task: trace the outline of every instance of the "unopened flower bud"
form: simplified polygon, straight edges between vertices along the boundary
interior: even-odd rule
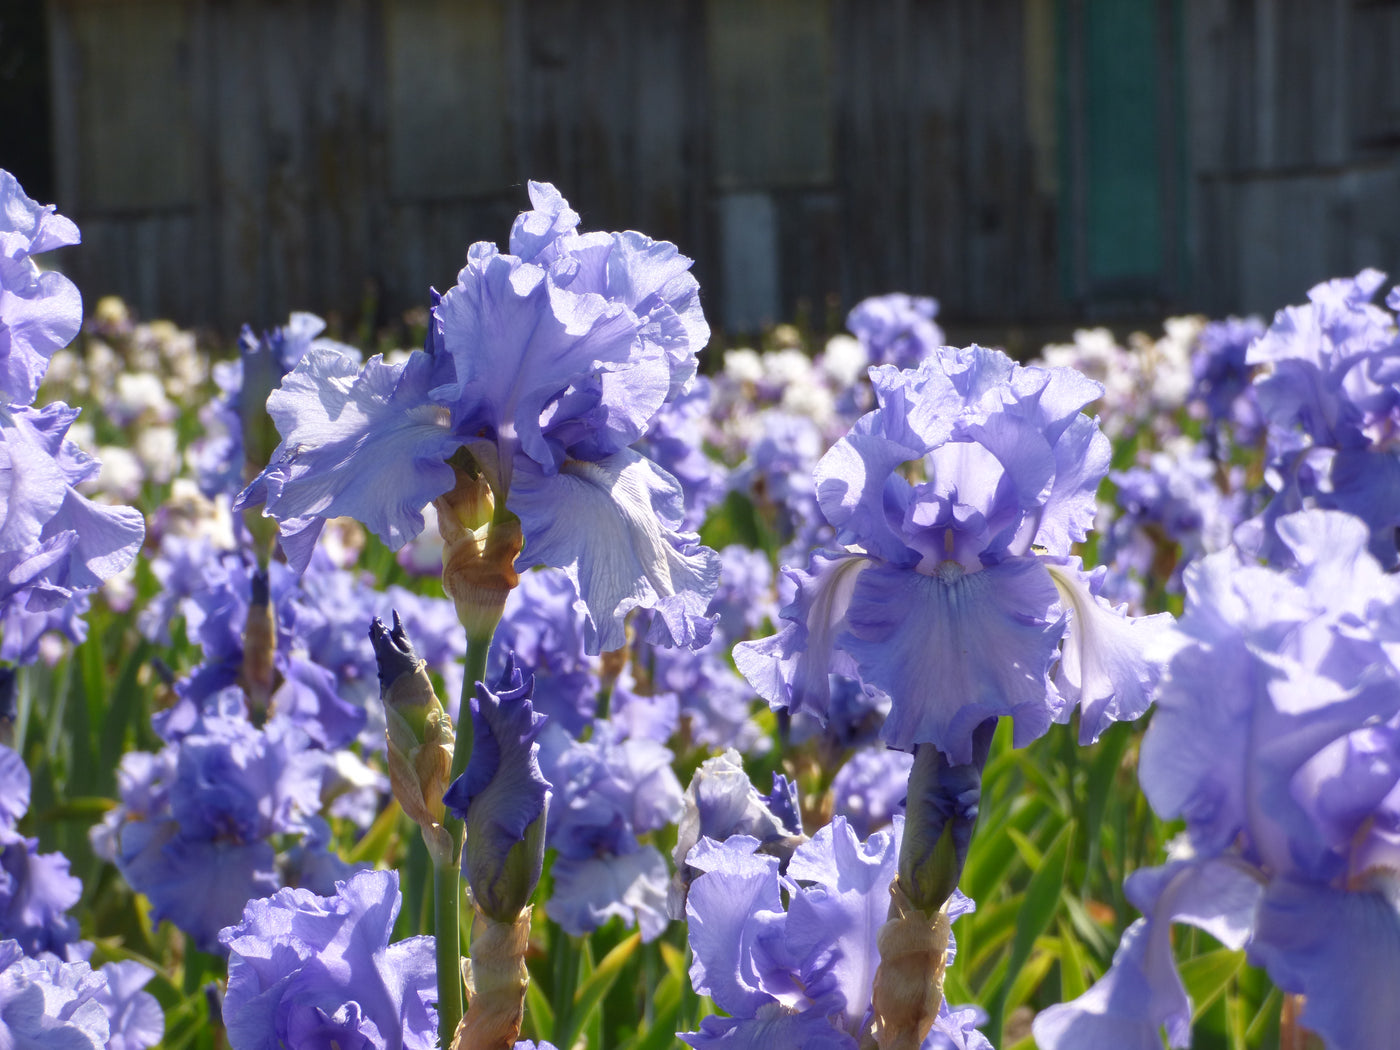
[[[908,783],[905,828],[900,857],[899,879],[913,906],[932,917],[952,895],[962,874],[979,810],[982,772],[995,728],[995,719],[988,719],[973,732],[973,762],[964,764],[951,764],[943,753],[931,744],[918,744]]]
[[[451,784],[444,801],[452,813],[466,822],[463,864],[478,910],[497,922],[513,923],[533,894],[541,874],[544,853],[545,815],[550,787],[540,771],[536,739],[547,718],[534,712],[531,702],[533,677],[522,677],[512,660],[496,693],[479,683],[470,704],[475,746],[465,772]]]
[[[405,812],[419,825],[435,864],[449,864],[453,861],[451,839],[441,824],[445,815],[443,796],[449,782],[455,736],[452,723],[433,689],[423,660],[418,658],[395,611],[392,631],[377,617],[369,630],[378,663],[382,699],[385,709],[390,781],[394,795]]]

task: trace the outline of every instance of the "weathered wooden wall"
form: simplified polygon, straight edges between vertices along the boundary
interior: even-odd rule
[[[1311,283],[1369,265],[1386,269],[1400,281],[1400,1],[1382,0],[1193,0],[1187,25],[1188,47],[1193,59],[1189,118],[1197,290],[1204,309],[1264,311],[1298,300]]]
[[[471,240],[503,240],[530,178],[555,181],[594,228],[633,227],[676,242],[695,259],[713,323],[737,331],[804,314],[821,324],[867,294],[900,289],[937,296],[952,318],[1035,321],[1174,309],[1267,310],[1298,299],[1311,281],[1368,264],[1400,268],[1400,3],[1374,0],[49,0],[59,205],[81,225],[86,243],[64,260],[89,296],[118,291],[146,314],[223,327],[276,324],[293,307],[353,315],[373,288],[383,317],[424,301],[428,285],[450,284]]]

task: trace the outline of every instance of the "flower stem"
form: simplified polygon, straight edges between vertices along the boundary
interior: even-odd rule
[[[434,913],[439,1025],[439,1046],[449,1048],[463,1012],[463,1000],[461,975],[460,900],[460,871],[455,863],[434,866]]]
[[[443,825],[452,842],[451,862],[434,866],[434,929],[435,933],[440,1047],[450,1047],[463,1013],[461,967],[462,949],[460,928],[461,886],[461,855],[464,825],[449,812],[444,818]],[[449,783],[456,780],[466,768],[473,746],[473,728],[470,703],[476,684],[484,678],[492,630],[484,637],[468,638],[464,674]]]

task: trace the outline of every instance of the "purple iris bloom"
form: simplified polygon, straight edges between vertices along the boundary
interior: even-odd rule
[[[1254,441],[1262,424],[1252,380],[1254,368],[1248,361],[1249,346],[1266,331],[1259,318],[1232,318],[1210,322],[1200,332],[1191,361],[1191,368],[1194,384],[1188,399],[1201,405],[1212,429],[1228,423],[1232,429],[1232,436],[1237,442],[1248,444]]]
[[[1168,591],[1180,592],[1182,572],[1200,556],[1230,547],[1235,527],[1253,510],[1241,467],[1225,468],[1213,459],[1204,445],[1184,440],[1152,454],[1147,464],[1109,474],[1118,489],[1116,503],[1120,511],[1102,536],[1099,555],[1119,573],[1134,572],[1142,581],[1165,577]]]
[[[870,371],[879,404],[825,454],[815,472],[822,513],[838,530],[839,546],[814,554],[808,573],[788,571],[798,595],[783,611],[784,627],[777,636],[736,646],[734,662],[771,705],[827,718],[830,708],[829,672],[857,678],[892,698],[882,737],[901,751],[931,743],[957,765],[972,761],[972,731],[990,717],[1013,716],[1018,746],[1036,738],[1077,703],[1085,710],[1080,739],[1095,740],[1110,720],[1142,715],[1157,668],[1141,655],[1146,641],[1165,622],[1152,618],[1130,620],[1100,597],[1092,579],[1068,553],[1093,525],[1096,488],[1109,467],[1110,443],[1082,410],[1103,388],[1068,368],[1020,367],[998,350],[939,349],[915,371],[884,366]],[[1050,675],[1064,644],[1064,657],[1054,684]]]
[[[783,543],[805,551],[818,543],[830,539],[831,531],[819,512],[812,472],[828,443],[817,424],[809,418],[776,409],[762,411],[757,421],[758,431],[748,445],[747,456],[730,477],[731,488],[748,496]]]
[[[947,342],[943,331],[935,320],[939,304],[933,298],[915,297],[900,292],[866,299],[851,310],[847,318],[847,326],[866,348],[871,364],[892,364],[900,368],[917,368],[922,360]]]
[[[562,570],[545,568],[522,574],[518,585],[507,598],[504,614],[493,638],[488,665],[488,676],[498,680],[511,659],[534,670],[533,708],[576,737],[591,723],[600,687],[596,657],[585,653],[586,615],[574,584]]]
[[[1161,1026],[1173,1047],[1188,1045],[1191,1009],[1171,955],[1170,924],[1181,921],[1202,928],[1266,969],[1280,989],[1306,997],[1301,1023],[1332,1047],[1376,1050],[1393,1045],[1400,1007],[1389,991],[1400,978],[1400,670],[1393,645],[1400,620],[1400,583],[1369,554],[1366,524],[1339,512],[1312,510],[1283,517],[1277,527],[1293,568],[1284,572],[1245,562],[1232,550],[1209,556],[1186,572],[1187,606],[1141,752],[1139,775],[1147,799],[1162,819],[1184,819],[1187,836],[1167,865],[1134,873],[1125,889],[1143,915],[1126,933],[1109,973],[1081,998],[1040,1014],[1034,1033],[1045,1050],[1160,1046]]]
[[[623,619],[633,607],[656,609],[651,636],[662,644],[701,645],[711,634],[705,608],[718,580],[718,556],[678,529],[685,516],[684,490],[674,477],[630,447],[645,435],[661,410],[683,392],[708,334],[689,261],[671,245],[634,233],[578,233],[578,216],[552,186],[531,183],[533,209],[516,219],[507,255],[486,242],[473,245],[456,284],[435,302],[427,349],[394,366],[377,357],[360,369],[329,351],[311,350],[267,402],[283,438],[271,464],[240,498],[247,504],[266,500],[268,513],[280,519],[292,561],[304,567],[311,538],[327,516],[355,516],[397,549],[423,529],[422,507],[454,487],[454,468],[446,462],[461,449],[490,484],[498,514],[502,505],[520,520],[525,545],[516,566],[553,565],[568,572],[587,607],[587,648],[594,653],[623,645]]]
[[[276,442],[275,433],[269,442],[261,432],[272,429],[265,407],[268,396],[313,347],[345,355],[357,364],[361,358],[357,349],[320,337],[326,326],[324,321],[312,313],[292,312],[287,324],[258,335],[245,324],[238,338],[239,359],[215,364],[212,374],[222,394],[200,412],[207,435],[195,448],[196,468],[201,491],[207,496],[236,495],[246,484],[245,471],[250,464],[255,472],[266,464]]]
[[[31,257],[81,241],[78,228],[51,205],[42,207],[28,197],[12,174],[0,169],[0,403],[29,406],[34,401],[52,355],[73,340],[81,327],[82,311],[81,297],[75,285],[60,273],[42,271]]]
[[[661,935],[667,923],[665,905],[668,874],[664,859],[656,848],[638,839],[677,820],[682,810],[682,790],[671,768],[672,751],[649,739],[623,738],[612,724],[597,722],[588,741],[565,741],[559,733],[546,739],[541,762],[555,791],[550,802],[549,843],[559,852],[553,866],[554,892],[545,909],[569,934],[584,935],[614,915],[639,926],[646,941]]]
[[[779,774],[774,775],[773,791],[767,797],[758,792],[745,771],[738,751],[731,749],[720,755],[705,760],[695,772],[684,796],[684,808],[678,822],[677,843],[672,856],[676,871],[668,897],[668,908],[673,918],[683,918],[686,893],[697,872],[687,864],[689,854],[703,838],[722,842],[737,834],[756,840],[765,851],[776,857],[788,855],[803,838],[795,785]]]
[[[135,752],[124,757],[119,778],[124,803],[94,832],[94,846],[110,855],[133,888],[150,898],[156,919],[168,918],[188,933],[203,951],[218,951],[218,931],[236,920],[247,901],[274,893],[282,883],[272,837],[316,831],[308,820],[320,807],[320,790],[325,753],[308,749],[309,739],[298,728],[276,718],[260,731],[236,714],[207,714],[178,741],[154,756]],[[318,865],[301,865],[314,874]]]
[[[305,889],[284,889],[265,900],[249,901],[240,922],[223,930],[218,937],[229,953],[229,982],[223,1005],[223,1018],[233,1050],[274,1050],[294,1046],[332,1046],[370,1050],[431,1050],[437,1039],[435,962],[432,936],[417,936],[391,944],[390,937],[401,903],[397,871],[362,872],[337,886],[334,895],[319,896]]]
[[[70,221],[28,199],[12,175],[0,169],[0,617],[4,630],[3,659],[26,663],[36,659],[39,635],[52,628],[66,629],[75,642],[83,633],[77,620],[88,592],[126,567],[134,558],[144,538],[144,518],[134,508],[102,506],[80,495],[75,487],[97,476],[99,463],[66,437],[79,412],[58,401],[38,409],[31,407],[53,353],[72,339],[81,323],[81,299],[75,287],[62,275],[41,272],[29,256],[79,241],[78,231]]]
[[[106,1050],[144,1050],[159,1043],[164,1034],[164,1016],[158,1001],[143,988],[155,975],[151,969],[133,961],[106,963],[98,971],[106,980],[106,987],[97,991],[96,998],[108,1015],[110,1033]]]
[[[369,721],[380,716],[375,654],[363,627],[365,620],[397,610],[410,633],[426,642],[420,654],[433,669],[446,674],[455,668],[465,649],[453,604],[445,599],[422,597],[394,586],[381,593],[363,575],[336,568],[322,551],[315,554],[300,577],[276,561],[261,579],[251,549],[219,550],[209,540],[167,535],[152,565],[164,588],[141,614],[140,625],[150,639],[169,638],[169,624],[177,613],[184,615],[186,635],[202,649],[203,661],[176,685],[179,704],[157,715],[157,730],[168,740],[180,736],[219,692],[239,682],[245,658],[244,632],[254,595],[265,579],[275,624],[273,665],[279,680],[270,700],[272,709],[300,725],[318,745],[332,750],[361,737],[370,746],[382,746],[382,723]]]
[[[60,853],[39,854],[37,840],[19,834],[16,826],[29,807],[31,781],[18,753],[0,744],[0,825],[0,941],[14,941],[30,957],[46,952],[65,957],[68,946],[78,941],[78,922],[66,913],[78,902],[82,891],[81,882],[70,874],[68,859]]]
[[[858,749],[841,767],[832,782],[836,813],[845,817],[858,836],[866,837],[890,823],[903,806],[913,762],[912,756],[876,744]]]
[[[674,399],[663,405],[637,449],[678,480],[684,494],[685,514],[681,526],[688,531],[698,530],[710,509],[723,497],[726,487],[724,469],[705,452],[705,433],[711,409],[712,385],[706,377],[696,376]]]
[[[681,1034],[689,1045],[699,1048],[726,1046],[761,1048],[776,1045],[856,1049],[869,1026],[872,987],[879,960],[877,937],[888,916],[890,884],[896,873],[902,821],[862,842],[842,818],[838,817],[794,851],[783,875],[778,858],[758,852],[759,840],[738,834],[721,843],[704,838],[690,854],[690,864],[701,872],[692,883],[686,907],[692,952],[691,983],[730,1016],[705,1018],[699,1032]],[[982,1050],[990,1045],[977,1033],[969,1033],[965,1015],[944,1009],[935,1022],[935,1032],[946,1033],[957,1044]],[[948,905],[952,918],[973,910],[971,900],[957,892]],[[950,942],[949,962],[957,950]]]
[[[107,982],[85,962],[64,962],[53,956],[43,959],[27,958],[16,941],[0,940],[0,1045],[19,1047],[50,1046],[71,1050],[105,1050],[111,1035],[111,1022],[99,996]]]
[[[1400,441],[1400,342],[1393,314],[1370,301],[1384,282],[1384,274],[1369,269],[1352,278],[1327,281],[1309,291],[1309,303],[1279,311],[1267,332],[1249,346],[1248,363],[1264,367],[1255,382],[1260,410],[1269,427],[1270,460],[1265,478],[1276,495],[1258,518],[1242,526],[1237,539],[1245,549],[1272,562],[1288,558],[1288,544],[1278,536],[1276,524],[1284,514],[1309,507],[1342,510],[1366,521],[1372,532],[1371,551],[1388,569],[1397,565],[1396,527],[1400,525]]]

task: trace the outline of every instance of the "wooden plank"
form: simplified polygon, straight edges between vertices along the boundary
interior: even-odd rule
[[[782,319],[781,278],[779,271],[779,232],[777,207],[770,192],[749,191],[726,193],[718,198],[721,262],[719,293],[722,299],[721,326],[729,333],[753,333]]]
[[[710,0],[707,9],[706,33],[716,186],[725,190],[763,187],[827,185],[834,176],[831,71],[832,56],[831,11],[829,0]]]
[[[861,260],[858,266],[841,259],[845,273],[831,288],[852,299],[910,287],[909,161],[908,44],[908,4],[899,0],[888,4],[869,6],[842,2],[833,8],[835,124],[841,183],[845,188],[845,221],[843,230],[850,260]]]
[[[970,88],[966,73],[977,57],[968,54],[971,4],[961,1],[941,4],[914,4],[910,10],[910,164],[909,223],[917,232],[911,246],[910,291],[939,298],[945,310],[962,310],[968,294],[964,231],[969,221],[967,201],[969,167],[963,146],[967,115],[964,99]]]
[[[506,71],[505,36],[506,17],[504,0],[394,0],[384,6],[387,99],[389,192],[397,199],[455,198],[499,191],[513,167],[505,118]]]
[[[128,3],[72,3],[66,6],[77,94],[75,110],[80,157],[77,173],[80,197],[86,208],[105,210],[166,209],[191,205],[194,191],[193,121],[190,109],[190,64],[187,5],[176,0],[134,0]]]

